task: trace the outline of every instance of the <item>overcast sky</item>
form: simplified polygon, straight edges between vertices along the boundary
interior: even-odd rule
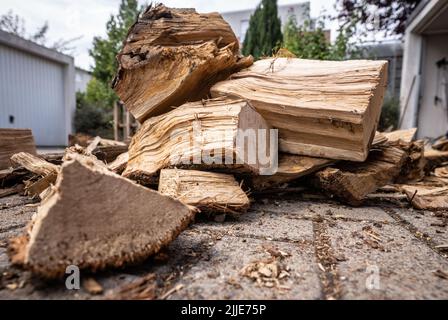
[[[26,28],[29,34],[48,21],[49,25],[48,39],[50,43],[62,39],[69,39],[82,36],[76,43],[76,49],[74,53],[76,65],[89,70],[93,62],[88,54],[94,36],[105,36],[105,25],[110,15],[117,13],[120,0],[75,0],[0,0],[0,15],[11,10],[25,19]],[[163,0],[159,0],[165,5],[175,7],[194,7],[200,12],[210,12],[215,11],[222,12],[253,8],[258,4],[259,0]],[[311,17],[317,17],[324,9],[328,12],[333,12],[334,0],[311,0]],[[278,0],[279,5],[305,2],[304,0]],[[140,3],[149,2],[140,0]]]

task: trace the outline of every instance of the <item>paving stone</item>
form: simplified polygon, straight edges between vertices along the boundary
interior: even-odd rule
[[[328,233],[331,237],[334,250],[336,255],[344,257],[346,261],[342,261],[338,265],[339,274],[342,280],[344,299],[448,299],[448,281],[437,277],[433,272],[439,269],[444,271],[448,271],[448,260],[440,256],[402,227],[398,225],[384,225],[379,228],[372,225],[373,230],[378,233],[385,251],[373,247],[365,242],[359,235],[363,235],[362,224],[351,222],[338,222],[328,228]],[[375,284],[372,277],[379,270],[380,289],[369,290],[365,283]]]
[[[312,223],[306,220],[292,219],[288,215],[271,212],[261,211],[252,211],[238,218],[238,220],[229,220],[223,223],[209,222],[203,222],[195,224],[192,228],[199,230],[209,230],[232,236],[241,236],[280,241],[290,242],[306,240],[307,241],[312,241],[313,237]]]
[[[448,245],[448,229],[447,225],[448,221],[448,216],[447,214],[428,212],[430,211],[423,211],[410,209],[406,210],[402,210],[396,209],[395,212],[404,220],[410,223],[420,231],[424,236],[428,235],[435,243],[437,245]],[[443,214],[445,217],[443,219]]]
[[[298,246],[293,244],[278,242],[274,243],[255,239],[246,239],[238,237],[224,236],[213,248],[213,253],[210,260],[202,260],[187,272],[178,283],[184,285],[182,290],[171,296],[171,299],[262,299],[320,299],[320,286],[315,259],[314,251],[312,246]],[[240,270],[248,264],[257,261],[270,257],[262,246],[273,246],[292,255],[283,261],[290,267],[290,277],[280,284],[291,288],[288,290],[283,290],[276,288],[266,288],[247,278],[240,275]]]

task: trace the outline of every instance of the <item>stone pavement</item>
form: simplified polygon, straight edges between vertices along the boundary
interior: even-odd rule
[[[29,273],[11,266],[7,256],[7,242],[9,238],[20,234],[36,209],[29,199],[17,196],[0,199],[0,299],[116,299],[120,298],[219,299],[448,299],[448,250],[439,246],[448,245],[447,213],[422,212],[381,203],[359,208],[346,207],[334,202],[261,199],[254,205],[249,213],[236,220],[228,218],[224,223],[212,222],[203,219],[192,226],[160,254],[141,265],[92,275],[82,274],[82,279],[94,278],[104,290],[101,295],[91,295],[84,285],[79,291],[68,291],[63,280],[49,283],[32,277]],[[240,270],[254,263],[275,261],[284,272],[273,282],[256,281]]]

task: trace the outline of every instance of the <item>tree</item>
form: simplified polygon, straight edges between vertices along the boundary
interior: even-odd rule
[[[112,80],[118,67],[116,57],[121,49],[124,40],[130,27],[136,20],[139,14],[138,0],[121,0],[118,15],[111,15],[106,25],[107,35],[105,38],[95,37],[93,43],[93,47],[89,52],[95,63],[93,74],[94,77],[108,86]]]
[[[325,24],[324,20],[319,20],[314,23],[316,27],[312,28],[312,23],[309,21],[305,21],[303,25],[297,27],[297,23],[295,15],[291,15],[285,25],[284,32],[284,47],[287,49],[299,58],[306,59],[329,60],[340,60],[358,57],[358,49],[350,40],[352,33],[351,28],[347,26],[339,30],[336,41],[333,44],[327,37],[325,31]]]
[[[277,0],[262,0],[251,17],[249,24],[249,28],[247,32],[243,46],[243,53],[246,55],[252,55],[256,58],[259,58],[263,56],[271,56],[277,48],[281,45],[283,38],[281,30],[281,22],[278,16]]]
[[[351,24],[355,23],[359,26],[367,26],[369,31],[383,32],[386,36],[395,35],[401,36],[404,34],[407,20],[413,11],[423,0],[338,0],[337,6],[338,8],[338,18],[342,24]]]
[[[29,35],[26,30],[25,25],[25,20],[21,17],[10,10],[7,13],[0,16],[0,30],[16,35],[20,37],[55,50],[67,54],[71,54],[74,49],[71,45],[82,37],[77,37],[70,39],[60,39],[52,44],[47,44],[47,36],[49,29],[49,25],[47,21],[40,27],[39,27],[35,33]]]

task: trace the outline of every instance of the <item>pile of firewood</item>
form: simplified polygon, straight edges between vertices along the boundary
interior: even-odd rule
[[[312,61],[278,56],[257,61],[240,55],[239,43],[230,27],[219,14],[199,14],[191,9],[171,9],[161,5],[150,5],[130,30],[118,57],[119,67],[113,86],[125,106],[142,125],[129,145],[99,138],[92,139],[72,137],[73,146],[60,155],[37,156],[30,132],[0,131],[0,181],[9,193],[19,191],[41,199],[39,209],[26,234],[11,243],[12,262],[25,266],[41,276],[52,278],[63,275],[68,264],[94,271],[138,262],[158,252],[191,223],[198,212],[219,216],[244,214],[250,208],[251,198],[256,193],[291,192],[287,185],[295,184],[351,205],[361,205],[365,200],[397,198],[399,192],[417,209],[446,209],[448,205],[448,140],[441,140],[430,149],[423,141],[414,141],[416,129],[384,133],[376,132],[387,83],[387,61]],[[248,132],[267,133],[256,137],[256,147],[252,151]],[[24,184],[19,188],[12,186],[18,181]],[[248,155],[255,149],[255,158]]]

